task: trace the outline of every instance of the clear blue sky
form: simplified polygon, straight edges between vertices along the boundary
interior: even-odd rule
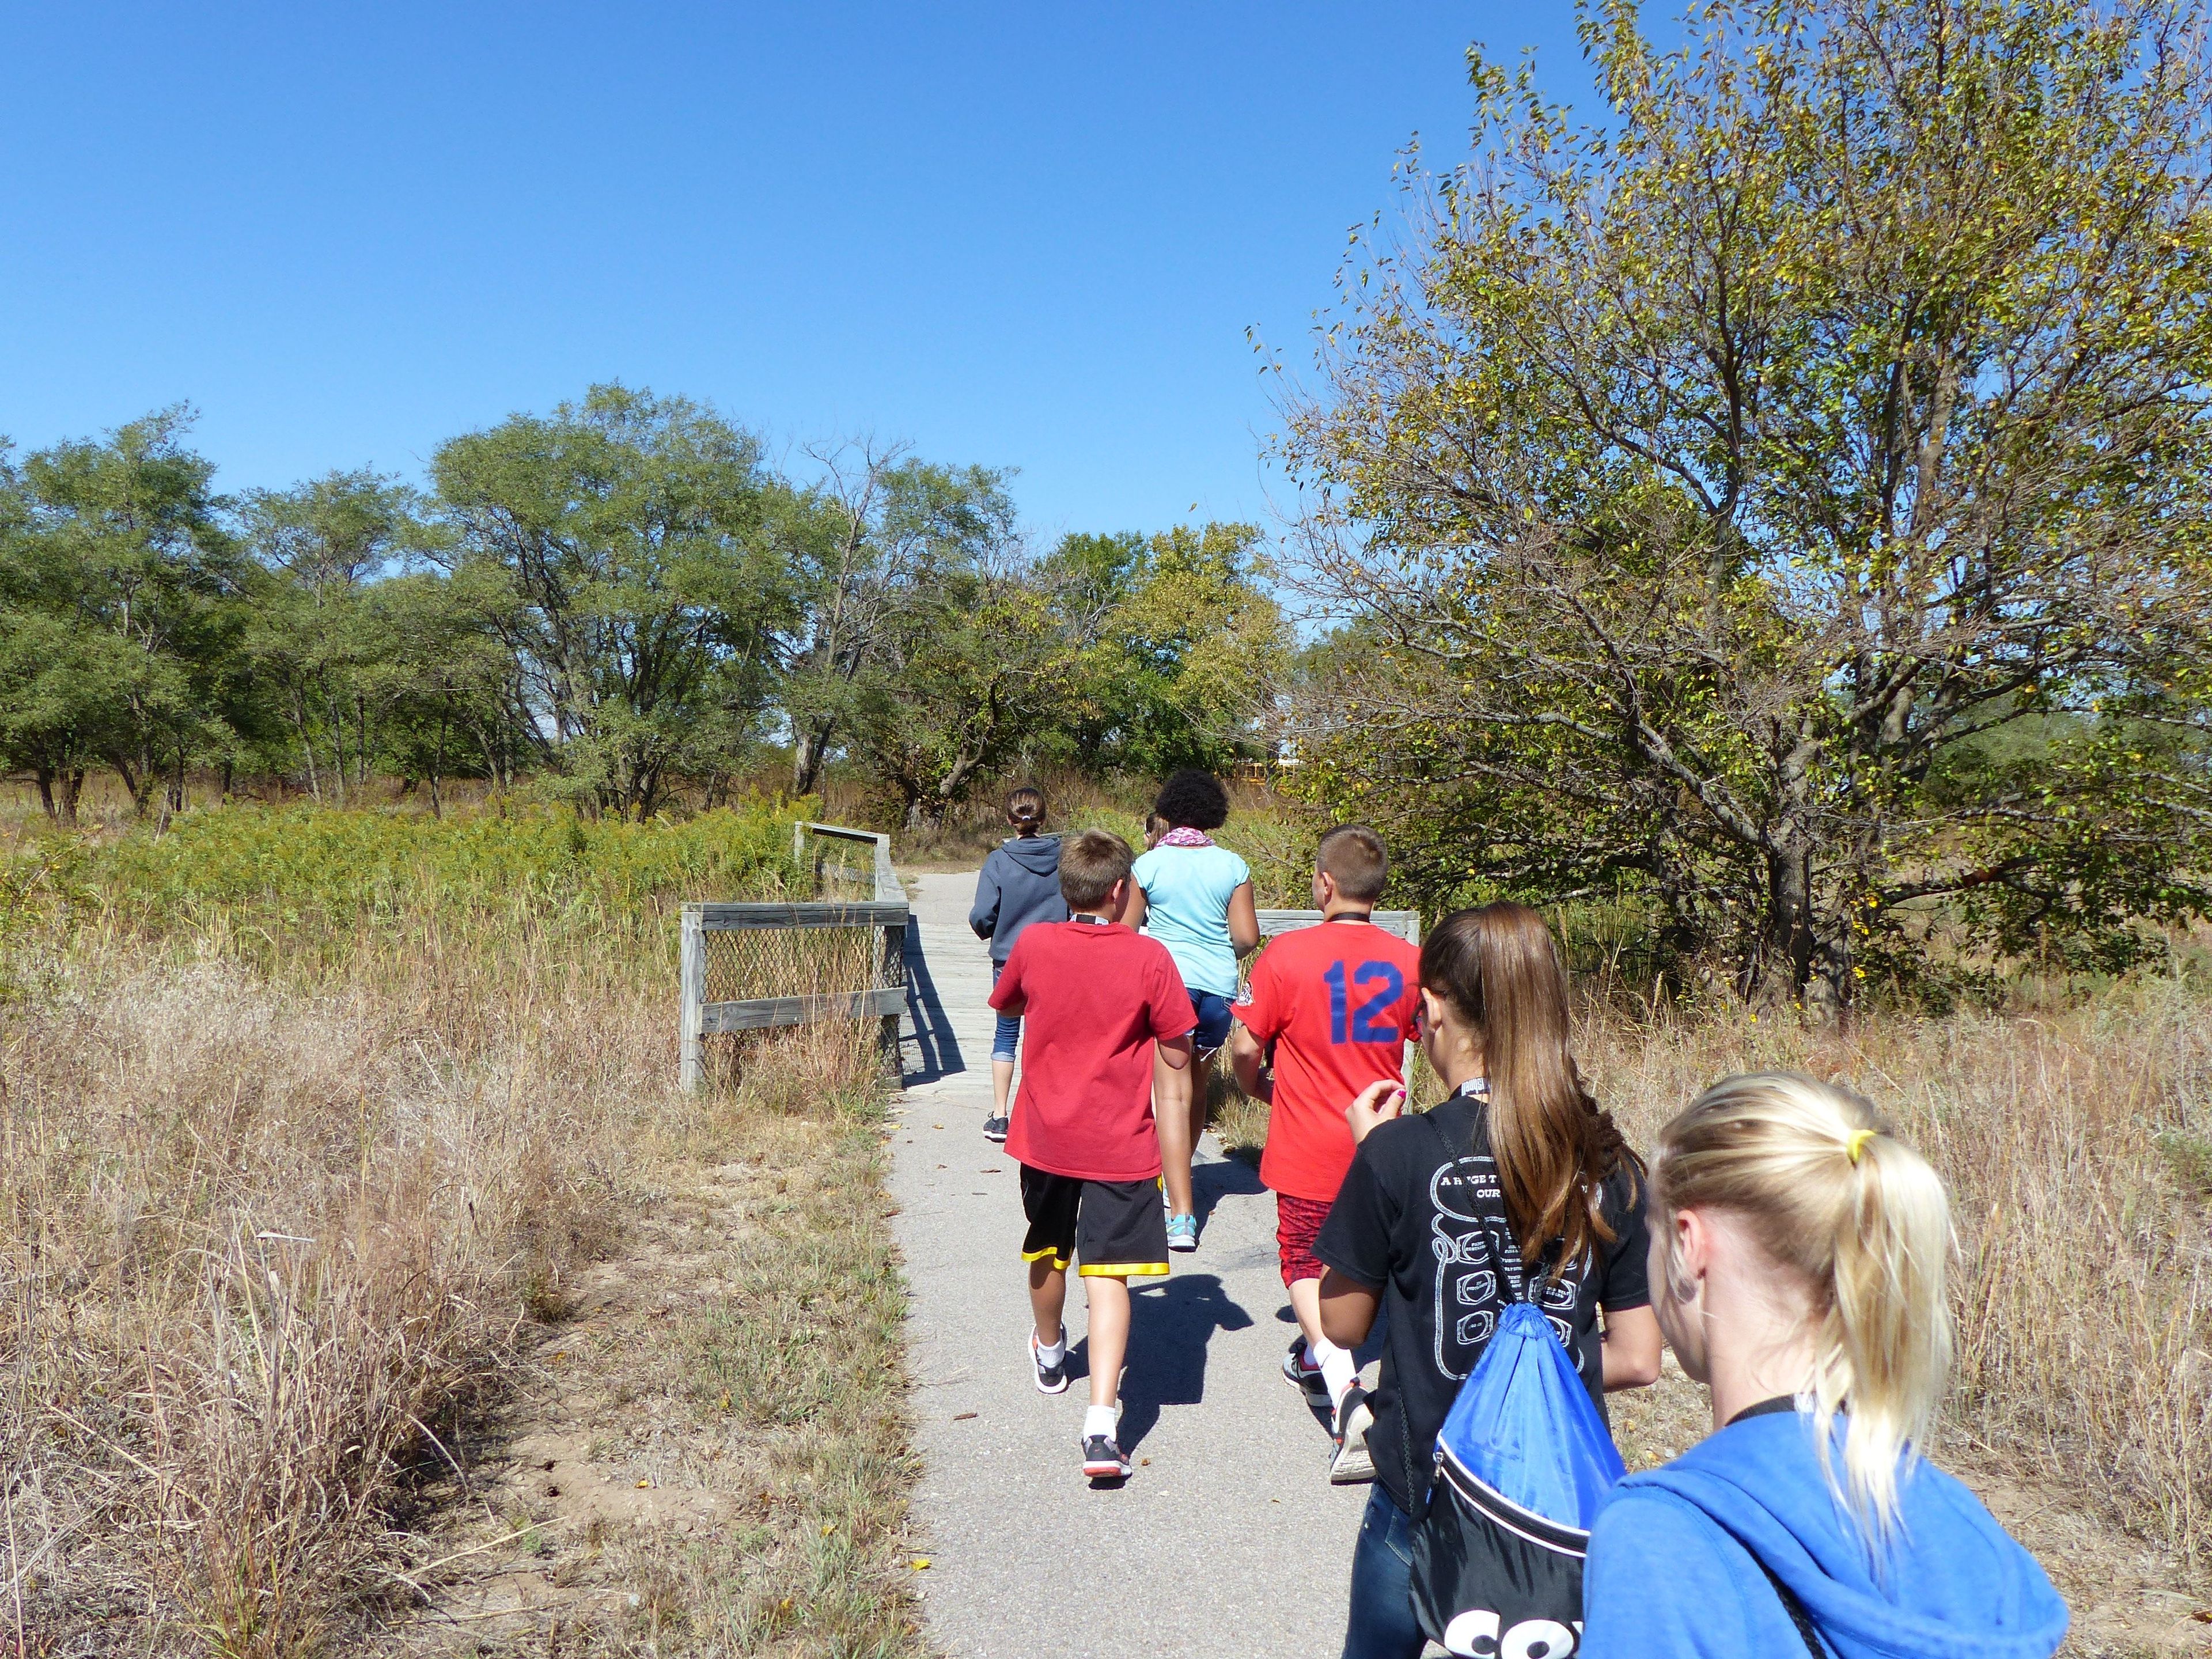
[[[1274,418],[1246,327],[1301,364],[1351,226],[1390,204],[1393,157],[1416,130],[1432,158],[1463,153],[1470,107],[1462,52],[1474,38],[1507,60],[1532,43],[1559,94],[1586,86],[1567,3],[1312,3],[604,5],[3,3],[0,3],[0,427],[23,448],[96,431],[179,398],[200,410],[197,441],[234,490],[368,464],[413,477],[441,438],[617,380],[711,401],[778,447],[842,433],[908,438],[929,458],[1018,467],[1016,497],[1037,530],[1156,528],[1185,517],[1262,517],[1273,493],[1258,454]]]

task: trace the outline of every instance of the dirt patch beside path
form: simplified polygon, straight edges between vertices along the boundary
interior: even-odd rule
[[[412,1608],[387,1627],[378,1648],[390,1655],[921,1655],[905,1513],[911,1480],[898,1336],[903,1296],[889,1238],[879,1122],[847,1114],[826,1121],[763,1113],[737,1121],[718,1160],[666,1170],[659,1189],[642,1195],[617,1253],[586,1275],[562,1317],[538,1344],[514,1405],[461,1459],[467,1478],[444,1482],[426,1571],[415,1576]]]

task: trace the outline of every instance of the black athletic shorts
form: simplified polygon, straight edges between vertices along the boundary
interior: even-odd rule
[[[1122,1277],[1164,1275],[1170,1272],[1161,1182],[1158,1178],[1115,1182],[1084,1180],[1022,1165],[1019,1182],[1028,1226],[1022,1253],[1024,1261],[1047,1260],[1062,1272],[1079,1256],[1081,1275]]]

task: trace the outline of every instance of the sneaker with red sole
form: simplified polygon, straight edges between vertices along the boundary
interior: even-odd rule
[[[1095,1480],[1125,1479],[1132,1474],[1132,1465],[1114,1438],[1105,1435],[1092,1435],[1082,1440],[1083,1472],[1086,1478]]]

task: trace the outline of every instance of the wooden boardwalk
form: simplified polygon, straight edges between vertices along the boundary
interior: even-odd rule
[[[1035,1390],[1024,1345],[1029,1328],[1017,1170],[980,1132],[989,1102],[990,963],[965,922],[975,878],[969,872],[918,876],[907,959],[914,986],[902,1052],[908,1079],[893,1133],[899,1237],[911,1291],[908,1340],[917,1444],[925,1463],[916,1507],[932,1567],[918,1575],[933,1640],[954,1659],[1334,1653],[1342,1638],[1352,1545],[1368,1489],[1328,1485],[1328,1438],[1278,1367],[1294,1328],[1275,1261],[1273,1204],[1246,1164],[1222,1158],[1209,1139],[1197,1175],[1202,1247],[1136,1296],[1121,1438],[1139,1466],[1122,1490],[1094,1490],[1080,1476],[1076,1441],[1086,1395],[1079,1376],[1065,1396]],[[1079,1345],[1085,1328],[1079,1290],[1067,1311],[1070,1339]]]

